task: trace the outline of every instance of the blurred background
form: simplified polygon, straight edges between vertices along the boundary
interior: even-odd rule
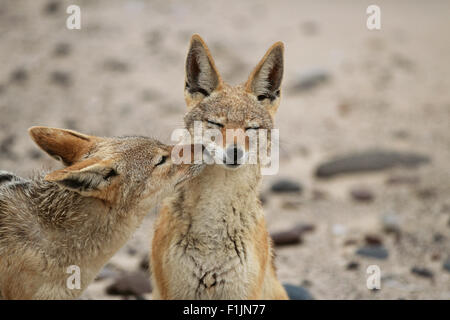
[[[26,176],[38,169],[60,167],[57,163],[38,149],[27,135],[27,128],[34,125],[69,128],[85,133],[105,136],[131,134],[153,136],[169,144],[171,131],[182,126],[186,109],[183,98],[185,56],[191,34],[198,33],[205,39],[224,79],[233,85],[243,82],[271,44],[281,39],[286,45],[283,95],[275,126],[281,130],[280,171],[276,176],[264,176],[261,195],[270,231],[276,244],[278,276],[298,298],[333,299],[450,299],[450,63],[450,1],[145,1],[141,0],[111,1],[0,0],[0,169]],[[152,298],[146,269],[155,210],[122,250],[117,253],[83,295],[87,299],[121,299]],[[81,7],[81,30],[68,30],[66,9],[71,3]],[[381,30],[368,30],[366,9],[371,3],[381,7]],[[381,269],[381,290],[368,290],[366,268],[375,264]]]

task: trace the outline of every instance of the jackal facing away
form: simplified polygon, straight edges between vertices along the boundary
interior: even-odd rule
[[[149,138],[137,137],[102,138],[83,134],[68,130],[40,127],[33,127],[29,131],[33,139],[44,151],[63,162],[68,167],[31,179],[24,179],[5,172],[0,172],[0,298],[11,299],[65,299],[78,297],[93,279],[100,269],[119,248],[123,246],[131,234],[139,225],[144,217],[155,204],[173,190],[174,186],[197,174],[203,165],[174,165],[171,160],[171,147]],[[67,284],[68,267],[74,265],[79,267],[81,279],[79,288],[70,289]]]
[[[157,223],[152,244],[151,263],[154,288],[153,296],[157,299],[287,299],[286,293],[276,276],[273,259],[273,251],[259,199],[260,178],[260,164],[239,164],[239,158],[245,157],[249,144],[223,140],[221,145],[215,146],[225,158],[232,158],[232,163],[209,165],[197,176],[186,183],[165,201]],[[216,68],[207,46],[197,34],[191,40],[186,62],[186,77],[185,98],[188,110],[185,120],[186,128],[193,134],[194,121],[200,121],[205,129],[212,128],[220,130],[224,138],[226,129],[252,130],[273,128],[273,118],[280,101],[280,89],[283,72],[283,44],[279,41],[271,47],[253,71],[245,84],[234,87],[224,83]]]

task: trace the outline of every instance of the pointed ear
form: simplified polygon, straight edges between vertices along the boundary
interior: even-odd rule
[[[54,158],[61,161],[66,165],[71,165],[82,158],[82,156],[90,150],[98,138],[86,135],[70,130],[45,127],[32,127],[28,130],[31,137],[38,146]]]
[[[258,100],[260,100],[273,116],[276,111],[279,104],[281,82],[282,82],[284,63],[284,46],[282,42],[277,42],[270,48],[251,74],[245,85],[246,91],[256,96]]]
[[[220,90],[222,84],[222,80],[217,70],[213,59],[207,46],[203,40],[199,35],[195,34],[191,39],[186,61],[186,72],[185,95],[186,102],[189,108],[193,107],[206,97],[216,90]]]
[[[114,177],[118,175],[112,165],[112,160],[101,160],[96,158],[89,159],[63,169],[52,172],[45,177],[46,181],[54,182],[69,190],[75,191],[85,196],[97,197],[106,200],[108,192],[105,191],[111,184]]]

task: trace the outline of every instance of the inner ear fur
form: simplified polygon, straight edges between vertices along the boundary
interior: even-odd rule
[[[98,139],[96,137],[85,135],[75,131],[63,129],[44,127],[32,127],[28,130],[31,137],[39,147],[55,159],[60,160],[66,165],[71,165],[80,160],[85,154],[89,152]]]
[[[45,177],[46,181],[54,182],[69,190],[76,191],[84,195],[95,195],[95,192],[101,191],[110,185],[110,180],[112,177],[117,175],[116,171],[113,169],[110,160],[101,160],[97,158],[93,158],[75,164],[66,168],[52,172]]]
[[[245,85],[246,91],[256,96],[256,98],[269,108],[269,111],[275,111],[279,102],[280,92],[283,75],[284,65],[284,44],[281,42],[277,42],[272,45],[258,64],[250,75]]]
[[[200,101],[211,94],[214,90],[220,90],[222,84],[222,80],[212,57],[209,49],[203,39],[198,35],[196,34],[192,36],[186,60],[185,96],[189,107],[194,102],[198,103]]]

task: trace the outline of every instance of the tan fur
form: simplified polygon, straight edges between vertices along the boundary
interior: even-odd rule
[[[52,155],[60,158],[70,166],[48,174],[45,178],[41,175],[32,179],[24,179],[5,172],[0,172],[0,297],[7,299],[66,299],[78,297],[94,278],[100,269],[118,249],[122,247],[150,209],[161,199],[171,193],[175,185],[195,175],[202,167],[198,165],[174,165],[170,158],[172,148],[150,138],[136,137],[103,138],[88,136],[66,130],[41,127],[30,128],[30,134],[39,146]],[[81,273],[81,289],[69,289],[66,282],[69,276],[66,269],[72,265],[79,266]],[[167,156],[167,160],[159,165],[162,156]]]
[[[286,293],[276,277],[273,261],[272,247],[259,199],[260,178],[260,164],[245,164],[232,170],[218,163],[206,167],[198,176],[190,180],[166,200],[156,225],[152,243],[151,262],[155,299],[287,299]],[[233,87],[222,82],[205,42],[197,35],[193,35],[187,59],[185,97],[189,112],[185,117],[186,128],[193,132],[193,121],[201,121],[205,129],[215,125],[207,121],[220,123],[219,130],[254,127],[273,129],[273,116],[279,104],[283,59],[283,46],[280,42],[272,46],[253,72],[245,84]],[[237,142],[224,139],[223,147]]]

